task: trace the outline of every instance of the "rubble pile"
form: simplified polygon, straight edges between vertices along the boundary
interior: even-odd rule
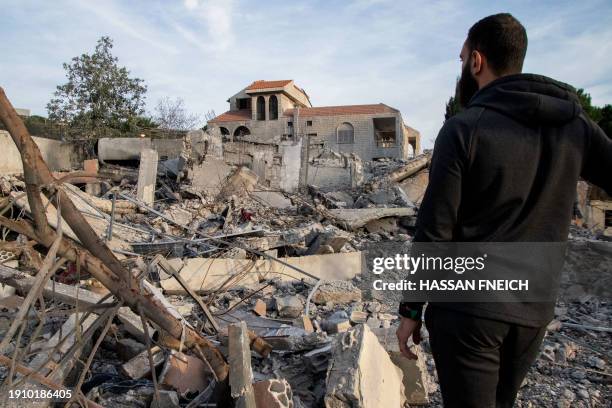
[[[420,357],[416,362],[401,357],[395,336],[397,299],[379,296],[369,291],[366,250],[385,248],[395,253],[408,250],[427,179],[428,153],[408,161],[382,160],[363,163],[367,177],[353,188],[329,192],[312,185],[300,191],[287,192],[266,188],[251,169],[224,163],[221,146],[205,132],[189,133],[179,159],[158,160],[157,151],[143,147],[137,166],[89,160],[73,173],[55,174],[52,185],[32,176],[0,176],[0,281],[2,285],[0,296],[0,382],[4,388],[23,384],[31,389],[75,390],[72,401],[107,407],[197,407],[201,406],[280,407],[354,407],[439,405],[440,397],[427,340],[412,349]],[[574,290],[572,300],[562,298],[541,356],[524,385],[519,406],[546,406],[552,400],[560,406],[602,406],[609,399],[610,303]],[[82,218],[70,214],[69,200]],[[53,239],[44,239],[39,231],[47,229]],[[595,241],[592,236],[582,235],[582,241]]]

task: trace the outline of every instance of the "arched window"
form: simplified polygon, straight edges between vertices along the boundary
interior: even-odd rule
[[[234,139],[237,140],[241,139],[243,135],[244,136],[252,134],[251,133],[249,129],[247,127],[243,126],[239,126],[239,127],[235,129],[234,134]]]
[[[278,100],[276,96],[272,94],[269,99],[269,119],[272,120],[277,120],[278,118]]]
[[[226,142],[230,140],[230,134],[229,130],[225,127],[219,127],[220,135],[221,133],[221,138],[222,142]]]
[[[349,123],[346,122],[337,127],[337,144],[354,144],[354,130],[353,126]]]
[[[265,120],[265,100],[263,96],[258,96],[256,105],[257,111],[257,120]]]

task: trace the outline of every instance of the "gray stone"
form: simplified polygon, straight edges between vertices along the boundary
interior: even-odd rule
[[[180,407],[178,395],[176,391],[168,390],[159,390],[159,405],[154,397],[151,406],[153,408],[176,408]]]
[[[124,338],[116,341],[116,350],[117,354],[123,361],[127,361],[133,358],[140,353],[146,349],[145,345],[133,339],[129,338]]]
[[[279,316],[283,317],[296,318],[300,316],[304,308],[304,305],[300,297],[296,295],[291,295],[287,296],[283,296],[275,297],[276,304],[276,308],[278,312]]]
[[[418,356],[417,360],[411,360],[404,357],[399,350],[399,344],[395,332],[395,328],[380,328],[373,331],[386,351],[387,351],[393,363],[402,371],[403,375],[404,394],[408,404],[415,405],[422,405],[430,403],[428,394],[434,383],[430,380],[426,365],[426,357],[419,345],[412,345],[411,350]]]
[[[326,408],[364,408],[387,407],[403,407],[404,397],[401,370],[395,366],[377,338],[366,325],[358,325],[335,339],[332,349],[332,356],[327,374],[326,385],[327,391],[324,399]]]

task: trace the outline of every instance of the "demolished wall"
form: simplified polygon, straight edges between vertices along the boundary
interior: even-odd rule
[[[39,137],[32,137],[32,138],[40,150],[43,158],[47,163],[49,167],[52,171],[66,171],[71,169],[75,163],[80,161],[77,155],[77,151],[72,144],[56,140]],[[19,174],[23,173],[23,167],[20,154],[8,131],[0,130],[0,152],[2,152],[2,160],[0,160],[0,175],[6,175]]]

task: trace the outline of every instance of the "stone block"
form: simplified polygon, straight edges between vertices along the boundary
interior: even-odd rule
[[[305,306],[299,296],[293,295],[289,296],[281,296],[275,297],[276,306],[279,316],[283,317],[296,318],[300,316]]]
[[[424,405],[429,404],[428,389],[429,391],[429,374],[427,373],[426,358],[420,346],[415,345],[410,349],[418,356],[418,360],[411,360],[404,357],[399,350],[399,346],[395,332],[396,328],[381,328],[373,330],[384,348],[388,353],[392,362],[403,372],[403,379],[404,393],[407,402],[411,405]]]
[[[397,407],[403,406],[404,399],[401,370],[395,366],[386,352],[370,328],[364,325],[358,325],[335,339],[332,349],[332,356],[326,379],[327,390],[324,400],[326,408],[360,408]]]

